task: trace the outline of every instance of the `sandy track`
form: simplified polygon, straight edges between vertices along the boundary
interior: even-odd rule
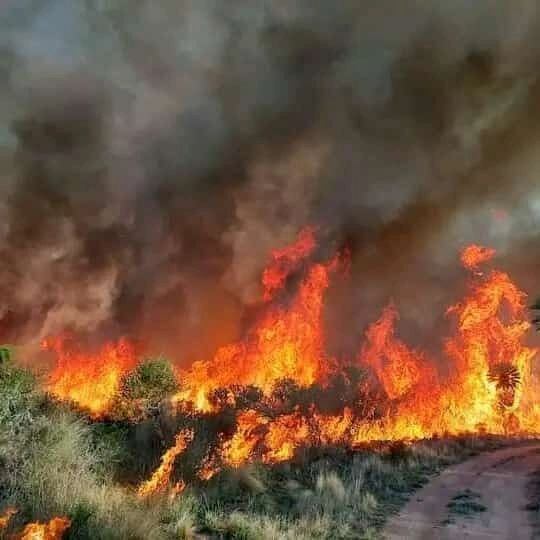
[[[472,458],[461,464],[449,468],[416,493],[397,515],[390,519],[383,531],[383,537],[389,540],[406,539],[421,540],[492,539],[526,540],[532,538],[532,527],[529,521],[531,516],[525,507],[529,502],[527,495],[527,486],[531,474],[540,469],[540,443],[534,443],[506,448]],[[468,516],[449,513],[448,505],[456,495],[464,493],[467,489],[475,493],[475,499],[485,507],[485,511],[475,512]]]

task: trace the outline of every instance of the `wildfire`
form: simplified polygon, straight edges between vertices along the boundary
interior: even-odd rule
[[[197,362],[180,376],[183,390],[172,400],[182,409],[194,413],[217,413],[223,406],[235,410],[239,389],[253,388],[260,402],[236,408],[236,429],[233,433],[219,435],[217,449],[209,451],[197,468],[197,477],[208,481],[223,466],[237,467],[256,458],[271,464],[291,459],[301,445],[339,444],[354,447],[375,441],[411,440],[445,434],[487,431],[498,434],[537,433],[540,422],[540,408],[537,404],[538,384],[531,366],[537,351],[523,344],[530,325],[527,319],[525,296],[506,273],[498,270],[479,272],[480,266],[493,258],[495,250],[476,245],[464,248],[460,260],[469,273],[468,291],[464,299],[448,309],[447,314],[452,331],[442,342],[441,352],[427,354],[408,345],[397,336],[398,309],[391,303],[367,330],[355,357],[338,361],[326,352],[323,318],[324,300],[333,272],[346,266],[342,256],[337,255],[327,261],[312,261],[316,246],[314,229],[305,229],[291,246],[272,252],[268,268],[263,273],[263,301],[261,313],[242,339],[218,349],[213,358]],[[107,345],[95,356],[86,356],[73,352],[61,342],[52,341],[52,348],[60,355],[57,367],[51,376],[51,389],[56,395],[74,400],[98,415],[107,409],[124,372],[135,364],[135,356],[127,341]],[[347,377],[350,392],[340,408],[323,410],[315,398],[306,405],[292,405],[275,394],[277,383],[287,380],[300,392],[327,391],[335,375],[345,374],[344,365],[359,367],[365,373],[361,383]],[[194,436],[190,428],[178,433],[174,445],[163,455],[161,464],[150,478],[138,488],[140,498],[164,490],[169,483],[175,461],[187,448]],[[174,489],[179,492],[185,486],[181,480]],[[369,402],[369,395],[376,395],[377,403]]]
[[[466,269],[473,271],[466,299],[447,310],[449,315],[456,323],[455,334],[444,341],[444,361],[450,365],[450,375],[442,376],[425,353],[413,349],[394,335],[399,313],[394,305],[387,306],[379,319],[368,328],[357,361],[359,365],[369,369],[376,375],[387,396],[386,413],[378,419],[358,417],[348,408],[335,415],[318,415],[315,405],[308,418],[298,412],[269,418],[254,409],[239,413],[236,433],[222,445],[221,456],[224,464],[236,467],[258,455],[267,463],[289,460],[300,445],[340,443],[354,446],[379,440],[406,440],[484,430],[494,433],[508,433],[536,430],[540,417],[524,404],[523,393],[530,376],[530,364],[537,351],[522,344],[530,323],[526,320],[525,297],[506,273],[496,271],[486,274],[477,271],[479,265],[493,257],[494,250],[472,245],[461,253],[461,260]],[[322,383],[335,362],[325,355],[321,318],[324,293],[328,285],[328,271],[335,266],[335,261],[327,265],[315,263],[308,269],[295,297],[286,308],[269,306],[269,312],[246,340],[220,350],[212,362],[198,364],[188,376],[192,388],[184,397],[194,396],[198,406],[207,411],[205,399],[209,388],[227,387],[234,383],[256,385],[267,394],[278,379],[289,378],[306,387],[313,382]],[[308,376],[297,375],[307,361],[311,369]],[[298,243],[293,246],[296,254]]]
[[[73,401],[96,417],[100,416],[107,412],[110,404],[118,390],[122,376],[130,369],[136,365],[137,359],[134,349],[130,342],[124,339],[115,343],[111,342],[104,345],[101,350],[93,354],[86,354],[73,345],[65,336],[46,339],[43,343],[43,348],[56,353],[56,365],[49,377],[48,390],[60,399]]]
[[[15,537],[18,540],[61,540],[64,534],[70,526],[71,522],[68,518],[62,517],[55,517],[47,523],[31,523],[25,526],[24,531]]]
[[[175,397],[176,401],[190,401],[201,411],[212,411],[213,407],[208,398],[212,391],[236,385],[253,385],[259,388],[267,395],[271,392],[276,382],[281,379],[290,379],[304,387],[324,379],[330,367],[324,353],[322,324],[323,294],[329,284],[329,275],[339,265],[337,258],[325,264],[316,263],[309,268],[305,277],[301,282],[296,296],[286,305],[268,304],[267,310],[243,340],[220,348],[212,360],[196,362],[189,371],[180,376],[184,389]],[[298,247],[296,243],[292,248],[291,260],[298,264]],[[281,250],[278,260],[286,260],[286,250]]]
[[[164,490],[169,483],[175,460],[179,455],[183,453],[193,438],[193,432],[190,430],[183,430],[175,436],[175,443],[172,447],[168,449],[162,457],[160,466],[155,470],[150,479],[141,484],[137,491],[137,495],[142,498],[146,497]],[[181,480],[176,485],[173,492],[177,493],[181,492],[183,483]]]
[[[421,379],[429,368],[421,354],[408,348],[406,344],[394,337],[394,331],[395,321],[400,317],[395,306],[391,305],[384,310],[380,319],[368,328],[366,335],[366,342],[360,354],[360,363],[368,365],[374,370],[384,387],[386,392],[391,399],[396,399],[408,393]]]

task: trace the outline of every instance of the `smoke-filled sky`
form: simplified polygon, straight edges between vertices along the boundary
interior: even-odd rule
[[[411,1],[323,0],[4,0],[0,5],[0,341],[33,344],[46,335],[67,329],[94,337],[127,334],[145,342],[154,353],[167,353],[179,361],[205,356],[243,331],[259,293],[259,276],[271,248],[284,246],[306,223],[319,226],[322,258],[337,246],[349,245],[352,255],[351,277],[333,289],[328,316],[330,346],[337,350],[356,346],[366,325],[392,297],[402,313],[403,332],[418,344],[439,337],[444,307],[464,292],[464,275],[457,262],[457,251],[469,242],[488,243],[499,250],[498,264],[509,271],[531,295],[540,294],[540,8],[535,0],[415,0]]]

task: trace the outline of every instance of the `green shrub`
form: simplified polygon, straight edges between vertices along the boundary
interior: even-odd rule
[[[140,363],[136,368],[125,376],[122,382],[122,392],[125,397],[132,400],[143,399],[155,404],[159,403],[163,399],[176,391],[178,387],[175,375],[171,364],[165,359],[160,358],[156,359],[150,359]]]
[[[127,419],[133,421],[139,421],[157,413],[161,402],[178,390],[178,386],[173,368],[167,360],[159,358],[146,360],[138,364],[137,367],[123,377],[117,399],[112,408],[114,412],[113,416],[118,419]]]
[[[35,389],[35,379],[30,372],[16,366],[13,360],[10,349],[3,347],[0,350],[0,424],[9,424],[12,426],[24,420],[20,415],[26,416],[36,400]]]

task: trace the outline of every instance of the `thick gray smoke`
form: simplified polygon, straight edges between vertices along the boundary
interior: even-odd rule
[[[535,0],[430,1],[426,2],[296,0],[222,0],[6,0],[0,7],[0,256],[0,340],[29,343],[66,329],[97,337],[126,333],[144,341],[152,351],[169,353],[179,360],[203,356],[240,333],[248,307],[259,295],[259,275],[271,248],[287,244],[306,223],[319,226],[322,251],[347,243],[352,251],[352,277],[335,289],[328,315],[332,348],[339,350],[356,345],[365,326],[391,297],[403,313],[404,333],[434,335],[445,304],[458,298],[463,277],[457,263],[457,251],[468,242],[488,243],[499,249],[501,266],[514,271],[518,282],[535,295],[539,274],[540,192],[538,147],[540,143],[540,12]]]

